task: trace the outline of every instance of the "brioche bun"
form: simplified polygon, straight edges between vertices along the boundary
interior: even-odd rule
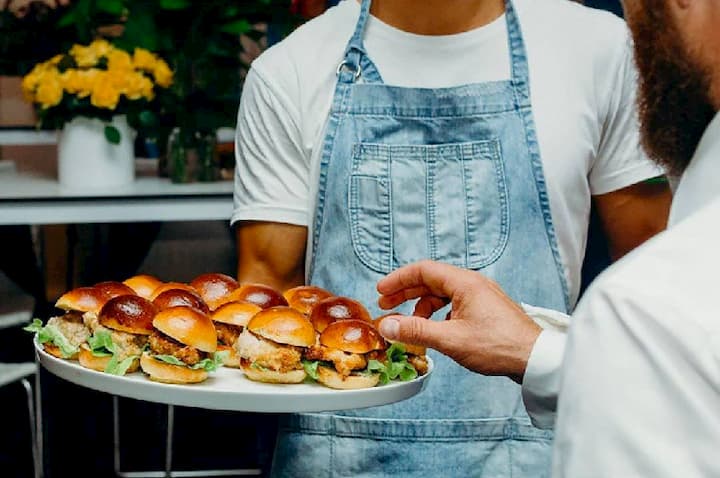
[[[423,346],[388,340],[389,343],[398,343],[404,347],[406,353],[419,356],[425,356],[427,351],[426,347]],[[375,327],[380,331],[380,323],[386,318],[390,316],[395,316],[400,314],[393,312],[382,316],[377,318],[374,322]]]
[[[181,343],[198,349],[201,351],[211,353],[216,351],[217,345],[217,333],[211,320],[207,315],[196,309],[186,306],[176,306],[161,311],[156,314],[152,322],[153,326],[161,332]]]
[[[230,302],[243,301],[252,303],[257,305],[263,309],[280,306],[287,306],[288,304],[284,297],[274,289],[268,286],[261,284],[247,283],[249,284],[243,284],[237,289],[227,296],[224,302]]]
[[[143,371],[147,374],[151,380],[164,383],[177,384],[199,383],[207,379],[208,373],[203,369],[192,369],[184,366],[169,364],[152,358],[149,352],[144,352],[140,359],[140,365]]]
[[[361,320],[369,323],[373,321],[366,308],[359,302],[346,297],[331,297],[320,301],[312,309],[310,316],[310,320],[317,331],[322,333],[328,325],[336,321],[345,320]]]
[[[175,289],[180,289],[189,291],[197,294],[197,291],[189,285],[184,283],[176,282],[168,282],[160,285],[153,291],[149,299],[149,300],[153,301],[162,293],[168,290]]]
[[[152,302],[160,311],[171,307],[182,306],[187,306],[195,308],[207,314],[209,310],[208,306],[196,292],[184,289],[169,289],[158,294]]]
[[[66,311],[93,312],[97,312],[107,300],[100,291],[93,287],[79,287],[71,290],[60,296],[55,305],[56,307]]]
[[[112,298],[123,295],[136,295],[135,291],[128,286],[120,282],[112,281],[105,281],[94,285],[93,287],[98,290],[102,297],[104,297],[106,301]]]
[[[219,273],[207,273],[196,277],[191,281],[190,286],[194,288],[200,296],[207,304],[212,311],[222,304],[228,295],[239,287],[239,283],[233,278],[227,275]]]
[[[285,344],[304,347],[314,345],[316,341],[315,331],[307,318],[301,313],[296,310],[289,307],[275,307],[263,310],[251,318],[247,325],[247,329],[251,332],[259,336],[280,344]]]
[[[243,359],[241,362],[241,368],[246,377],[251,380],[268,383],[291,384],[299,383],[303,382],[306,377],[306,373],[304,369],[293,370],[286,372],[282,372],[266,369],[261,369],[252,367],[249,361]]]
[[[248,302],[230,302],[222,305],[212,312],[211,319],[215,322],[238,326],[245,327],[253,316],[263,310],[258,306]]]
[[[289,289],[284,292],[283,295],[289,306],[297,310],[306,315],[310,315],[313,307],[322,300],[334,296],[328,291],[316,286],[300,286]]]
[[[374,350],[384,350],[386,344],[379,332],[375,329],[371,323],[360,320],[342,320],[330,323],[320,335],[320,343],[329,348],[357,354],[364,354]]]
[[[107,328],[133,334],[144,335],[151,335],[153,332],[153,320],[157,312],[157,308],[148,300],[136,295],[122,295],[111,299],[103,306],[98,315],[99,323]]]
[[[348,376],[344,376],[331,368],[320,365],[317,369],[318,377],[317,381],[330,388],[337,389],[354,389],[371,388],[377,385],[379,382],[380,375],[376,373],[372,374],[352,374]]]
[[[145,274],[140,274],[129,278],[122,282],[123,284],[129,287],[139,296],[149,300],[154,290],[162,284],[162,281],[153,276]]]
[[[80,364],[84,367],[101,372],[104,372],[112,357],[108,356],[104,357],[98,357],[92,354],[92,351],[85,345],[81,345],[78,358]],[[139,367],[139,360],[136,358],[127,370],[126,373],[131,373],[137,371]]]
[[[51,355],[60,359],[67,360],[78,360],[78,351],[72,355],[68,357],[64,357],[59,347],[51,343],[44,343],[43,346],[44,351]]]

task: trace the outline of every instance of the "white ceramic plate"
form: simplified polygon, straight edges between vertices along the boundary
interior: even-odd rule
[[[396,382],[367,389],[353,390],[334,390],[318,384],[270,384],[255,382],[248,379],[237,369],[221,367],[203,383],[190,385],[165,384],[151,381],[141,371],[121,377],[83,368],[77,361],[62,360],[45,352],[40,344],[35,341],[36,354],[40,363],[50,372],[59,377],[81,386],[120,396],[153,402],[210,409],[256,412],[314,412],[362,408],[383,405],[407,399],[422,391],[431,375],[433,364],[429,357],[429,373],[410,382]]]

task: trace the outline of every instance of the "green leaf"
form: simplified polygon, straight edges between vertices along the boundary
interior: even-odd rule
[[[386,384],[393,380],[399,379],[403,381],[407,381],[415,379],[418,375],[416,369],[408,362],[404,347],[400,344],[394,343],[386,351],[386,359],[383,363],[373,359],[368,361],[368,365],[364,373],[380,373],[380,384]]]
[[[106,138],[108,142],[115,145],[119,144],[121,140],[121,134],[119,130],[115,127],[111,125],[106,125],[104,129],[104,133]]]
[[[302,360],[303,367],[307,375],[314,380],[318,380],[318,372],[317,370],[320,363],[319,361],[314,361]]]
[[[57,28],[62,28],[67,27],[74,24],[76,19],[76,13],[74,9],[70,10],[60,18],[57,24]]]
[[[203,369],[208,372],[213,372],[223,365],[223,361],[229,354],[229,352],[226,351],[222,352],[218,352],[214,353],[212,357],[204,359],[189,368],[196,369]]]
[[[117,349],[115,345],[112,341],[111,332],[104,330],[99,330],[89,337],[87,341],[93,355],[97,357],[105,357],[114,355]]]
[[[407,365],[409,366],[404,367],[399,376],[402,381],[409,381],[413,380],[417,378],[418,374],[415,368],[410,364]]]
[[[244,34],[249,32],[253,30],[252,25],[248,21],[244,19],[240,19],[226,24],[221,26],[220,31],[231,34],[238,35]]]
[[[186,364],[177,358],[171,355],[153,355],[153,358],[160,361],[173,365],[183,366],[187,366]]]
[[[30,324],[23,328],[23,330],[28,332],[35,333],[39,332],[43,327],[43,324],[41,320],[37,318],[35,318]]]
[[[121,376],[126,374],[129,368],[138,357],[139,356],[132,356],[128,357],[121,361],[118,362],[117,355],[113,355],[112,359],[109,362],[104,371],[107,373]]]
[[[191,4],[191,0],[160,0],[160,8],[167,10],[179,10],[188,8]]]
[[[107,13],[111,15],[119,16],[124,13],[125,7],[123,0],[96,0],[96,6],[97,10]]]
[[[250,367],[261,371],[269,371],[269,369],[263,366],[256,362],[252,362]]]
[[[150,128],[157,126],[158,122],[158,118],[156,114],[149,110],[144,110],[139,113],[138,117],[139,123],[141,127]]]

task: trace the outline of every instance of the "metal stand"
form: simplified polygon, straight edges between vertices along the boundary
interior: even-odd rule
[[[29,418],[31,435],[33,464],[34,470],[34,478],[40,478],[42,475],[42,465],[39,452],[37,432],[37,424],[35,412],[35,399],[32,387],[30,383],[27,379],[22,379],[21,383],[26,393]]]
[[[114,451],[114,467],[115,475],[120,478],[183,478],[237,476],[258,476],[262,474],[261,469],[237,469],[215,470],[199,470],[177,471],[172,471],[173,449],[174,419],[174,405],[167,405],[166,437],[165,458],[165,471],[121,471],[120,431],[119,408],[119,400],[118,396],[113,396],[113,429]]]

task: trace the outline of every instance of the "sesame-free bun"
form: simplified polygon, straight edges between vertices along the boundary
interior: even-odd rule
[[[310,315],[313,307],[322,300],[334,296],[328,291],[316,286],[308,285],[310,286],[300,286],[289,289],[284,292],[283,295],[289,306],[297,310],[306,315]]]
[[[57,301],[55,306],[66,311],[97,312],[102,306],[106,300],[99,290],[93,287],[81,287],[71,290],[62,295]]]
[[[84,367],[101,372],[104,372],[112,357],[109,356],[105,357],[98,357],[93,355],[91,351],[86,345],[81,345],[78,358],[80,364]],[[139,361],[136,357],[125,373],[131,373],[137,371],[139,367]]]
[[[318,379],[319,382],[328,387],[335,389],[354,389],[371,388],[377,385],[379,382],[380,375],[376,373],[374,374],[352,374],[348,376],[344,376],[333,369],[322,365],[317,367]]]
[[[110,281],[105,281],[94,285],[93,287],[100,292],[101,296],[105,298],[106,301],[118,296],[125,295],[136,295],[135,291],[128,286],[120,282]]]
[[[258,306],[248,302],[232,302],[224,304],[211,313],[211,319],[215,322],[245,327],[253,316],[263,310]]]
[[[342,320],[334,322],[327,326],[320,336],[320,343],[325,346],[330,348],[352,353],[361,354],[367,353],[374,350],[383,350],[386,346],[383,338],[370,322],[359,320]]]
[[[343,320],[359,320],[367,322],[372,322],[372,318],[366,308],[359,302],[346,297],[332,297],[319,301],[312,310],[310,316],[310,320],[317,331],[322,333],[328,325],[336,321]]]
[[[136,294],[144,298],[149,300],[154,290],[162,284],[162,281],[153,276],[145,274],[140,274],[129,278],[122,282],[133,290]]]
[[[280,306],[287,306],[288,304],[285,298],[277,291],[271,287],[262,284],[246,283],[241,286],[226,297],[225,302],[243,301],[252,303],[257,305],[263,309]]]
[[[148,300],[136,295],[123,295],[111,299],[103,306],[98,315],[99,323],[107,328],[127,333],[143,335],[151,335],[153,332],[153,320],[157,312],[157,308]]]
[[[222,304],[227,296],[239,287],[239,283],[233,278],[227,275],[219,273],[207,273],[199,276],[192,280],[190,286],[196,290],[200,296],[207,304],[212,311]]]
[[[274,307],[272,308],[263,310],[251,318],[247,325],[247,329],[252,333],[280,344],[285,344],[304,347],[307,347],[315,344],[316,340],[315,332],[309,320],[301,313],[296,310],[289,307]]]
[[[181,343],[198,349],[201,351],[211,353],[216,351],[217,345],[217,333],[211,320],[207,315],[196,309],[186,306],[179,306],[166,309],[157,313],[153,321],[153,326],[161,332]]]
[[[394,343],[398,343],[403,346],[405,350],[408,354],[420,356],[426,356],[426,347],[418,345],[403,343],[404,342],[389,341],[387,342]],[[382,316],[375,319],[374,324],[379,331],[380,327],[380,323],[386,318],[390,316],[399,315],[398,313],[394,312]]]
[[[286,372],[282,372],[266,369],[253,368],[247,360],[241,360],[241,368],[246,377],[251,380],[268,383],[291,384],[303,382],[306,377],[305,369],[293,370]]]
[[[147,374],[151,380],[164,383],[179,384],[199,383],[207,379],[208,375],[204,369],[193,369],[183,366],[166,363],[152,358],[149,352],[144,352],[140,359],[140,365],[143,371]]]
[[[44,351],[51,355],[64,360],[78,360],[78,352],[76,352],[72,355],[68,357],[64,357],[59,347],[51,343],[44,343],[43,346]]]
[[[209,312],[208,306],[196,292],[184,289],[168,289],[159,294],[152,302],[159,310],[163,310],[167,308],[179,306],[187,306],[195,308],[205,313]]]
[[[168,290],[175,289],[180,289],[189,291],[197,294],[197,291],[189,285],[184,283],[176,282],[168,282],[160,285],[153,291],[149,299],[149,300],[153,301],[162,293]]]

